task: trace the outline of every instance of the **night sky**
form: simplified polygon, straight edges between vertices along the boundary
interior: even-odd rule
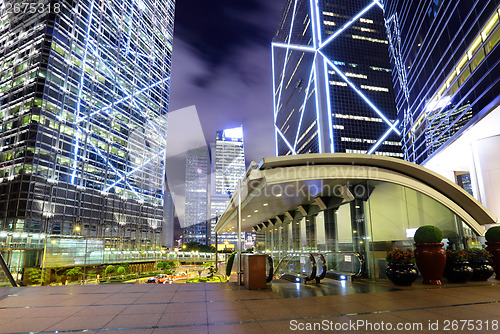
[[[270,44],[279,23],[285,0],[176,0],[174,44],[169,111],[173,111],[192,105],[196,106],[207,142],[215,142],[215,132],[222,129],[243,125],[247,162],[258,161],[263,157],[274,156],[274,144],[271,57]]]

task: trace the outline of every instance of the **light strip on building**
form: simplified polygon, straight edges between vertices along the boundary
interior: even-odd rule
[[[366,7],[349,21],[346,23],[333,34],[322,43],[320,45],[319,50],[320,50],[327,45],[334,39],[339,35],[346,29],[348,28],[354,23],[359,20],[360,17],[369,10],[375,5],[378,4],[378,0],[374,0],[371,4]]]
[[[381,118],[399,135],[400,135],[400,131],[396,128],[394,124],[390,122],[380,110],[361,92],[330,60],[320,51],[318,52],[325,58],[328,63],[335,71],[352,89],[356,91],[360,97],[362,97],[365,101],[379,116]]]
[[[368,154],[372,154],[383,142],[390,134],[392,132],[392,128],[389,128],[384,134],[370,149],[367,153]],[[399,120],[398,120],[393,124],[397,125],[399,122]]]
[[[315,52],[316,50],[314,47],[304,46],[292,44],[280,43],[276,42],[272,42],[272,46],[283,48],[287,48],[293,50],[309,52]]]
[[[316,111],[316,115],[318,122],[317,121],[318,139],[318,149],[319,153],[323,153],[322,137],[321,126],[320,117],[319,96],[318,91],[319,93],[318,82],[318,75],[316,67],[317,66],[313,66],[314,75],[315,81],[315,94]],[[314,65],[317,60],[317,54],[316,52],[313,62]]]
[[[82,93],[84,81],[86,70],[85,70],[87,55],[88,48],[90,37],[90,29],[92,24],[93,16],[93,12],[94,0],[92,0],[90,4],[89,11],[89,15],[87,29],[85,33],[85,45],[83,57],[82,61],[80,83],[79,83],[77,99],[75,115],[79,116],[81,107]],[[77,170],[78,159],[79,143],[79,139],[75,136],[74,155],[73,154],[74,159],[72,167],[73,171],[70,180],[71,184],[74,184]]]
[[[275,66],[274,49],[274,45],[271,46],[272,66],[272,71],[273,91],[273,108],[274,124],[276,125],[277,116],[276,99],[276,93],[275,72]],[[279,152],[278,149],[278,138],[276,128],[275,130],[275,153],[277,157]]]
[[[330,151],[331,153],[335,153],[334,133],[333,132],[333,117],[331,107],[330,91],[330,87],[328,75],[328,67],[326,59],[323,56],[324,81],[327,100],[327,107],[329,127],[330,143]]]
[[[294,155],[296,155],[297,154],[295,150],[290,144],[289,142],[283,134],[278,128],[275,123],[275,128],[276,130],[285,142]]]
[[[313,62],[309,77],[309,78],[306,90],[305,92],[304,101],[302,105],[302,109],[301,113],[298,127],[296,132],[296,136],[294,145],[294,149],[296,149],[298,138],[302,124],[303,116],[305,111],[307,100],[309,93],[311,83],[312,79],[314,64],[315,66],[314,62]]]
[[[134,97],[163,83],[164,83],[170,79],[170,77],[167,77],[163,79],[150,85],[132,94],[113,102],[109,105],[93,112],[88,116],[84,116],[79,119],[76,120],[75,124],[77,124],[85,120],[85,119],[94,115],[101,112],[106,112],[110,110],[113,106],[124,102]]]
[[[145,117],[146,122],[148,122],[153,129],[156,134],[161,138],[163,137],[160,133],[160,132],[156,126],[151,122],[149,116],[145,113],[143,112],[141,107],[136,102],[135,98],[132,98],[132,102],[136,107],[138,112],[144,117]],[[101,62],[103,65],[105,69],[112,77],[115,81],[115,82],[124,92],[129,93],[130,93],[126,88],[121,85],[117,77],[106,64],[105,62],[101,60]]]
[[[293,13],[292,14],[290,31],[288,37],[288,46],[286,49],[284,61],[283,68],[280,85],[279,86],[279,91],[277,105],[278,109],[281,101],[281,97],[283,89],[283,85],[288,58],[289,52],[289,46],[291,43],[291,37],[293,29],[296,11],[297,3],[298,0],[295,0],[294,5]]]
[[[133,174],[139,170],[147,164],[153,159],[157,157],[158,155],[163,154],[164,154],[165,150],[164,148],[163,150],[157,153],[145,161],[143,163],[132,170],[124,176],[122,174],[121,178],[102,191],[107,192],[118,184],[124,180],[124,178],[129,176]]]
[[[117,174],[121,177],[122,177],[122,175],[111,163],[101,152],[103,152],[97,148],[91,141],[88,141],[88,142],[96,153],[100,156],[109,167]],[[136,195],[139,200],[143,200],[143,198],[139,196],[139,195],[136,191],[130,184],[128,181],[125,181],[126,184],[130,189]]]

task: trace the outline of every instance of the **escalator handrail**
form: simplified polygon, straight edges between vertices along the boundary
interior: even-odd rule
[[[292,257],[296,256],[309,254],[309,252],[304,252],[296,251],[298,252],[289,253],[287,254],[279,260],[278,265],[274,268],[275,270],[274,275],[278,274],[277,273],[277,271],[280,267],[283,261],[284,262],[288,257]]]
[[[317,277],[316,278],[320,280],[324,279],[326,277],[327,269],[326,261],[323,255],[324,254],[319,253],[315,254],[319,257],[322,262],[322,273]]]
[[[357,278],[362,276],[365,270],[365,263],[364,258],[361,253],[357,252],[347,251],[331,251],[323,253],[322,254],[323,256],[327,254],[349,254],[353,255],[357,258],[360,263],[360,267],[358,272],[353,275],[354,278]]]
[[[294,252],[286,255],[279,261],[277,267],[276,265],[273,277],[274,276],[278,274],[278,271],[283,262],[288,259],[288,260],[294,257],[308,255],[309,259],[311,262],[311,273],[309,276],[305,277],[305,281],[308,281],[313,280],[316,278],[317,266],[313,253],[307,252]]]
[[[311,253],[309,253],[309,259],[311,262],[311,267],[312,267],[311,271],[311,275],[307,276],[305,279],[306,283],[308,281],[314,280],[316,277],[317,270],[317,266],[316,261],[313,254]]]
[[[274,276],[274,272],[273,261],[272,257],[266,254],[267,262],[268,260],[269,269],[268,274],[266,278],[266,282],[268,283],[271,282]]]

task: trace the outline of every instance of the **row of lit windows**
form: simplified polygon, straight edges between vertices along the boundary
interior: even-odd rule
[[[363,89],[373,91],[385,92],[389,92],[389,89],[384,87],[371,86],[365,85],[364,85],[359,86]]]
[[[389,44],[387,40],[382,40],[374,38],[364,36],[356,35],[351,35],[352,39],[364,40],[367,41],[375,43]]]
[[[362,138],[355,138],[345,137],[341,137],[341,141],[351,142],[362,143],[374,144],[376,141],[377,140]],[[401,143],[399,142],[389,141],[385,141],[381,144],[383,145],[394,146],[401,146]]]
[[[375,155],[386,156],[399,157],[403,157],[403,155],[402,153],[390,152],[377,151],[374,153]],[[353,153],[362,154],[366,154],[367,151],[365,150],[360,150],[346,149],[346,153]]]
[[[347,119],[359,120],[364,121],[373,122],[377,122],[381,123],[382,121],[382,119],[378,118],[369,117],[353,115],[340,114],[336,113],[337,114],[333,114],[333,117]]]

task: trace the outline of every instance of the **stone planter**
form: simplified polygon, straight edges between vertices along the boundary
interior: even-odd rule
[[[481,262],[479,263],[471,263],[471,266],[473,270],[473,274],[471,280],[472,281],[485,281],[489,279],[493,274],[494,272],[493,268],[489,262]]]
[[[468,261],[457,262],[447,263],[444,272],[444,276],[449,282],[454,283],[465,283],[471,279],[473,275],[473,269],[469,265]]]
[[[417,279],[418,273],[413,264],[397,264],[389,263],[388,267],[386,270],[386,274],[389,279],[396,285],[401,286],[411,286],[413,282]]]
[[[442,247],[444,243],[415,243],[415,249],[414,253],[417,266],[423,278],[423,284],[434,285],[441,285],[441,279],[443,275],[446,263],[446,252]]]

